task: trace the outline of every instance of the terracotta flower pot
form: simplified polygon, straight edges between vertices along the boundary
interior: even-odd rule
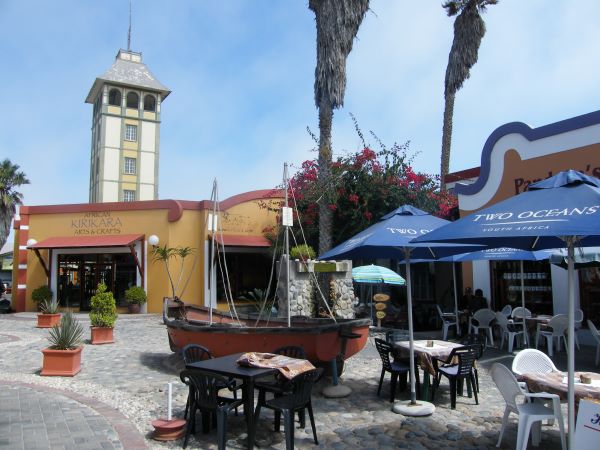
[[[91,344],[103,344],[114,343],[113,330],[115,329],[111,327],[91,327]]]
[[[141,309],[141,305],[136,303],[129,303],[128,306],[128,310],[130,314],[139,314]]]
[[[56,325],[60,324],[61,313],[57,313],[55,314],[38,314],[37,317],[38,318],[37,325],[38,328],[51,328]]]
[[[73,376],[81,370],[81,354],[83,346],[78,347],[78,348],[70,350],[58,350],[47,348],[42,350],[43,356],[43,365],[40,375],[45,376]]]

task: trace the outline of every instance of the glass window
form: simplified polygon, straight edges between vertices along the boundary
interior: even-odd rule
[[[131,202],[135,201],[135,191],[131,190],[124,190],[123,193],[123,201],[126,202]]]
[[[133,92],[129,92],[127,95],[126,100],[126,104],[127,108],[139,109],[139,97],[137,93]]]
[[[134,158],[125,157],[124,168],[124,173],[127,174],[135,175],[136,173],[136,159]]]
[[[137,141],[137,126],[135,125],[131,125],[127,124],[126,127],[125,140],[130,141]]]
[[[109,105],[117,106],[121,106],[121,94],[119,90],[117,89],[111,89],[109,92]]]
[[[144,98],[144,110],[147,111],[155,111],[156,105],[156,101],[155,97],[149,94],[146,94]]]

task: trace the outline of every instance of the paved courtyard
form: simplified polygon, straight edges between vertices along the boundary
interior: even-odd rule
[[[41,377],[42,351],[47,345],[47,330],[37,329],[34,313],[0,315],[0,449],[102,449],[181,448],[182,440],[162,444],[151,439],[151,421],[166,416],[166,384],[173,381],[173,407],[175,416],[182,417],[188,392],[178,375],[183,366],[180,356],[169,351],[165,328],[157,315],[120,316],[115,329],[116,344],[97,346],[86,344],[82,356],[82,371],[73,378]],[[479,406],[472,398],[458,397],[456,410],[450,410],[448,382],[444,380],[435,402],[437,409],[431,417],[411,418],[393,413],[389,400],[389,374],[386,378],[381,398],[376,396],[381,364],[371,341],[361,353],[347,361],[342,382],[353,389],[353,395],[344,399],[326,399],[320,393],[327,380],[322,380],[315,390],[313,403],[320,447],[331,449],[367,449],[392,448],[437,449],[449,448],[472,449],[494,448],[497,440],[505,404],[488,374],[489,367],[496,361],[510,365],[512,356],[494,349],[487,350],[480,365],[480,383]],[[258,448],[285,449],[284,434],[272,432],[272,413],[263,409],[257,435]],[[245,426],[241,415],[228,418],[227,448],[245,448]],[[190,437],[188,448],[217,449],[216,430],[209,433]],[[560,449],[558,428],[543,426],[541,449]],[[592,370],[594,349],[584,347],[577,354],[577,370]],[[296,448],[315,448],[309,426],[306,430],[295,430]],[[513,415],[500,448],[514,448],[516,440],[516,419]],[[558,368],[565,370],[564,352],[556,361]],[[78,315],[85,327],[90,326],[86,315]],[[399,398],[407,398],[405,391]]]

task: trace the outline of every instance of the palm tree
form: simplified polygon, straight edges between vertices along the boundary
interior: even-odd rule
[[[485,11],[486,6],[496,4],[499,0],[454,0],[447,1],[443,5],[447,12],[448,16],[458,15],[454,23],[454,37],[449,56],[445,79],[445,106],[443,122],[440,181],[441,189],[445,189],[445,178],[449,171],[454,102],[456,93],[462,86],[465,80],[469,78],[472,66],[477,62],[479,47],[486,30],[485,25],[480,13]]]
[[[314,89],[315,93],[315,104],[319,111],[319,146],[318,161],[319,169],[318,176],[323,192],[327,193],[330,188],[330,169],[332,160],[331,141],[331,133],[333,114],[333,110],[343,105],[346,82],[346,59],[352,49],[353,41],[356,36],[365,14],[369,6],[369,0],[309,0],[309,9],[315,12],[317,32],[317,58]],[[323,253],[331,248],[333,212],[328,208],[328,202],[324,200],[319,203],[319,253]]]
[[[9,234],[12,220],[16,212],[16,206],[22,204],[23,195],[15,189],[22,185],[31,183],[26,177],[24,172],[19,172],[19,165],[13,164],[8,158],[0,163],[0,248],[4,245]]]

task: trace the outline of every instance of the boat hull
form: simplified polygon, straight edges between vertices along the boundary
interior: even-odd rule
[[[226,314],[214,312],[212,326],[203,321],[206,311],[200,308],[187,308],[185,318],[172,320],[165,318],[172,351],[178,351],[188,344],[199,344],[209,349],[214,357],[243,352],[271,352],[279,347],[291,345],[302,347],[310,361],[317,363],[329,362],[334,359],[347,359],[363,349],[368,339],[370,319],[350,319],[334,321],[330,319],[311,319],[301,318],[293,321],[291,327],[287,327],[287,323],[277,320],[272,320],[267,324],[262,320],[255,326],[256,321],[249,318],[242,322],[242,326],[233,324],[233,319]]]

